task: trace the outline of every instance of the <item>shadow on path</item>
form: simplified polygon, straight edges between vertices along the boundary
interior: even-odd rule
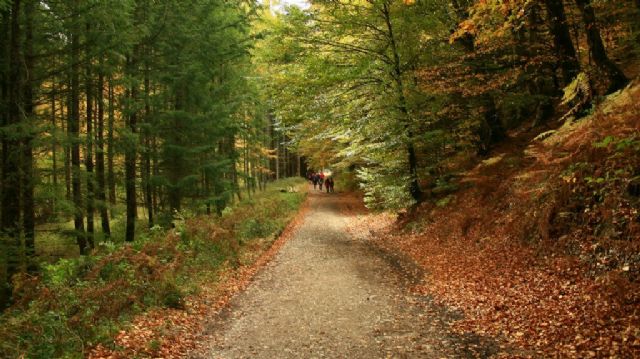
[[[256,277],[253,283],[242,293],[232,300],[229,308],[212,321],[210,328],[213,337],[209,354],[193,358],[342,358],[414,358],[483,358],[495,353],[498,348],[492,341],[472,336],[459,336],[450,332],[447,323],[455,319],[456,315],[436,305],[427,297],[411,294],[408,289],[424,277],[422,272],[410,261],[375,247],[366,241],[354,239],[347,231],[349,218],[342,210],[348,201],[344,195],[310,191],[310,207],[303,222],[274,259]]]

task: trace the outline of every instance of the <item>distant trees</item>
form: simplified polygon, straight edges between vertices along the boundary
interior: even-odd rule
[[[144,0],[66,0],[60,1],[0,0],[0,115],[1,127],[0,221],[2,225],[0,264],[0,308],[10,301],[12,277],[18,272],[38,270],[36,224],[56,221],[62,234],[66,229],[64,223],[73,218],[73,233],[80,254],[88,254],[102,241],[108,239],[134,241],[142,213],[148,225],[169,225],[175,212],[188,207],[191,211],[210,212],[213,205],[219,214],[240,192],[240,185],[251,189],[256,177],[261,177],[261,189],[276,172],[268,163],[273,157],[284,158],[285,147],[276,139],[283,134],[272,128],[260,96],[247,96],[257,92],[249,51],[253,42],[251,23],[258,5],[253,1],[196,0],[187,2],[174,0],[159,2]],[[123,228],[111,221],[124,212]],[[238,138],[245,138],[242,148]]]

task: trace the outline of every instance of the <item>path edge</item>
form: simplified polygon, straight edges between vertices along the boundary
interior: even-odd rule
[[[217,324],[225,311],[230,308],[231,301],[238,295],[246,290],[249,285],[253,283],[255,278],[261,271],[265,267],[270,263],[301,226],[310,208],[310,196],[308,191],[298,211],[288,222],[282,231],[275,234],[278,238],[272,243],[270,247],[259,256],[252,264],[241,267],[219,287],[218,298],[216,302],[211,305],[209,312],[203,322],[203,329],[199,336],[198,345],[194,348],[185,353],[185,358],[205,358],[211,343],[212,334],[218,329]]]

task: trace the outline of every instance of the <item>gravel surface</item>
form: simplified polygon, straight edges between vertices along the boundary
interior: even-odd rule
[[[408,288],[424,277],[412,263],[375,248],[364,239],[353,238],[346,230],[351,217],[342,210],[349,205],[347,196],[312,191],[309,210],[302,223],[277,255],[257,276],[249,287],[231,301],[229,308],[213,319],[210,328],[213,337],[209,354],[199,358],[407,358],[413,357],[444,358],[486,357],[495,352],[495,343],[474,337],[460,337],[449,332],[447,324],[455,315],[433,304],[429,298],[411,294]]]

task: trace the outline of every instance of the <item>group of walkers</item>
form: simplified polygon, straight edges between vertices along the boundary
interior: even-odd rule
[[[330,176],[325,176],[324,172],[318,172],[320,173],[310,172],[308,175],[308,180],[313,183],[314,189],[323,190],[323,185],[327,193],[334,193],[334,179]]]

